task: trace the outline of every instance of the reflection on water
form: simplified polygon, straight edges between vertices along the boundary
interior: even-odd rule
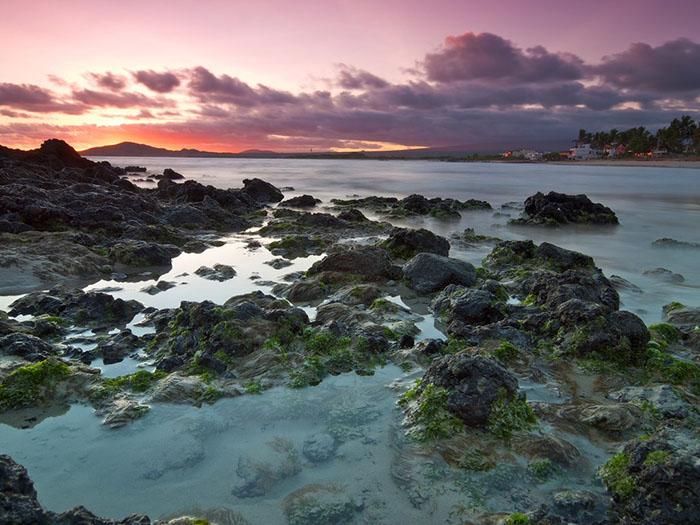
[[[282,275],[306,269],[321,256],[312,256],[294,259],[291,265],[279,270],[275,269],[265,263],[275,257],[266,249],[262,247],[251,250],[246,247],[249,235],[231,235],[223,246],[211,248],[200,254],[183,254],[172,260],[172,269],[167,273],[160,276],[158,280],[173,282],[176,286],[152,296],[142,290],[157,281],[122,282],[102,280],[86,288],[86,290],[97,290],[107,287],[116,287],[121,289],[110,293],[114,296],[126,299],[135,299],[147,306],[159,308],[171,308],[179,306],[181,301],[199,301],[208,300],[221,304],[231,297],[259,290],[268,293],[275,282],[280,282]],[[235,269],[237,275],[232,279],[222,282],[205,279],[194,272],[203,265],[211,267],[217,263],[229,265]]]

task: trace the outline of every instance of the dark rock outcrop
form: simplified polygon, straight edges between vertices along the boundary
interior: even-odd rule
[[[162,175],[162,178],[170,180],[177,180],[184,179],[183,175],[175,171],[170,168],[165,168]]]
[[[626,445],[622,453],[614,458],[614,469],[603,468],[603,476],[614,502],[612,512],[621,522],[651,525],[700,523],[700,449],[696,428],[681,424],[669,424],[657,430],[650,438],[633,440]]]
[[[652,278],[661,282],[672,284],[679,284],[685,281],[685,278],[681,274],[672,272],[671,270],[664,268],[659,267],[652,269],[646,270],[642,272],[642,275]]]
[[[166,266],[170,265],[172,259],[181,253],[180,249],[175,245],[151,243],[139,240],[125,240],[116,243],[109,249],[110,257],[117,262],[130,266],[142,267],[147,266]]]
[[[304,208],[309,207],[314,207],[322,201],[317,199],[310,195],[305,194],[303,195],[294,197],[284,200],[280,204],[281,206],[298,207]]]
[[[518,382],[514,375],[503,367],[498,360],[492,357],[463,351],[457,354],[444,356],[434,361],[426,371],[421,386],[432,384],[448,391],[447,409],[461,419],[468,427],[482,427],[487,424],[493,405],[505,394],[507,400],[517,399]]]
[[[504,313],[499,307],[496,297],[486,290],[475,289],[452,285],[445,288],[431,303],[431,309],[445,321],[448,325],[455,322],[471,325],[487,325],[503,319]]]
[[[55,352],[50,345],[38,337],[32,335],[20,333],[11,333],[0,338],[0,353],[4,355],[12,355],[21,357],[29,361],[39,361],[47,358]]]
[[[244,186],[243,191],[258,202],[280,202],[283,198],[282,192],[277,188],[271,184],[257,178],[245,179],[243,181]]]
[[[437,291],[450,284],[455,284],[469,286],[473,285],[476,279],[476,271],[473,265],[468,262],[429,253],[420,253],[405,264],[403,270],[408,286],[419,293],[425,294]]]
[[[431,253],[447,257],[450,249],[450,244],[448,240],[425,229],[416,229],[394,228],[390,233],[389,238],[382,243],[392,257],[407,260],[420,253]]]
[[[553,225],[580,224],[614,225],[619,223],[617,216],[611,209],[599,203],[594,203],[585,195],[569,195],[551,191],[546,195],[540,192],[526,198],[524,212],[525,218],[511,220],[510,224]]]
[[[368,221],[367,217],[359,210],[354,208],[348,210],[344,210],[338,214],[338,218],[345,221],[352,222],[363,222]]]
[[[91,326],[102,327],[128,323],[139,312],[145,308],[142,304],[134,300],[125,301],[120,298],[115,298],[108,294],[97,292],[84,292],[80,290],[70,290],[63,288],[57,288],[46,292],[35,292],[28,294],[12,303],[10,313],[12,315],[50,315],[64,318],[80,326]]]
[[[320,261],[314,263],[308,271],[310,276],[324,271],[342,272],[357,275],[368,281],[375,281],[401,278],[401,269],[393,263],[388,253],[384,249],[373,246],[363,246],[353,249],[330,254]]]

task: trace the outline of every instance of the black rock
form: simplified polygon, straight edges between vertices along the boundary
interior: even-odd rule
[[[613,495],[612,513],[622,523],[631,523],[647,525],[686,524],[700,523],[700,449],[695,428],[681,423],[669,423],[654,432],[651,437],[633,440],[625,446],[619,468],[625,469],[617,476],[608,477],[608,489]],[[617,492],[614,482],[621,475],[629,476],[632,490],[624,493]]]
[[[493,357],[464,351],[457,354],[444,356],[434,361],[426,371],[421,385],[421,389],[430,384],[446,389],[449,394],[447,405],[447,409],[471,427],[481,427],[486,425],[494,403],[505,393],[507,401],[516,399],[518,390],[518,382],[515,376],[501,365],[497,359]]]
[[[257,178],[245,179],[243,181],[244,186],[243,191],[254,199],[259,202],[279,202],[283,200],[283,195],[278,188],[269,183]]]
[[[404,276],[409,287],[418,292],[424,294],[435,292],[450,284],[456,284],[470,286],[476,282],[476,271],[473,265],[464,261],[430,253],[420,253],[411,259],[403,268]]]
[[[599,203],[594,203],[585,195],[569,195],[551,191],[546,195],[540,192],[526,198],[524,212],[526,218],[511,220],[510,224],[561,225],[575,223],[583,224],[614,225],[619,223],[618,218],[612,210]]]
[[[372,246],[363,246],[351,250],[330,254],[320,261],[314,263],[307,273],[311,275],[325,271],[333,271],[349,273],[357,275],[368,281],[374,281],[401,278],[401,269],[393,263],[387,252],[383,248]]]
[[[382,244],[392,257],[407,260],[420,253],[431,253],[447,257],[450,249],[450,243],[443,237],[436,235],[430,231],[425,229],[416,229],[394,228],[390,233],[389,238]]]
[[[399,348],[405,349],[407,348],[411,348],[414,346],[415,342],[414,337],[408,334],[402,334],[398,340],[398,344]]]
[[[52,347],[41,339],[34,336],[21,333],[13,333],[0,338],[0,352],[4,355],[13,355],[26,358],[33,357],[33,361],[45,359],[54,353]]]
[[[304,194],[305,195],[298,196],[288,199],[281,201],[280,205],[284,206],[297,207],[313,207],[322,201],[319,199],[317,199],[310,195]]]
[[[488,291],[470,288],[465,288],[454,285],[450,285],[434,298],[430,306],[436,315],[441,315],[444,321],[449,324],[455,321],[471,325],[484,325],[493,323],[503,319],[504,313],[499,307],[495,296]]]
[[[358,209],[353,208],[351,209],[342,211],[338,216],[339,219],[350,222],[363,222],[368,221],[367,217]]]
[[[164,169],[162,177],[165,179],[170,180],[175,180],[184,179],[183,175],[169,168],[165,168],[167,169]]]

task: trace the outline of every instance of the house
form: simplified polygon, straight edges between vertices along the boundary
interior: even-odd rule
[[[600,157],[602,153],[598,148],[592,148],[590,144],[577,144],[575,147],[570,149],[568,157],[570,159],[581,160],[596,159]]]
[[[506,158],[519,158],[531,160],[542,160],[543,153],[538,151],[527,149],[521,149],[520,150],[508,151],[502,155]]]
[[[624,155],[628,152],[627,151],[626,146],[622,144],[609,144],[604,147],[603,156],[608,158],[612,158]]]

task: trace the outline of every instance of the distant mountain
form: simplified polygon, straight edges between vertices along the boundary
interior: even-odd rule
[[[535,140],[529,139],[526,144],[515,144],[511,147],[505,147],[500,143],[487,143],[402,150],[382,151],[326,152],[321,151],[311,152],[284,153],[255,149],[247,150],[239,153],[221,152],[210,152],[193,149],[170,150],[132,142],[124,142],[117,144],[91,148],[80,152],[82,156],[103,157],[118,156],[139,157],[197,157],[220,158],[310,158],[333,159],[361,159],[365,158],[376,159],[431,159],[452,158],[457,160],[469,157],[475,153],[482,155],[490,155],[500,153],[508,149],[518,149],[524,147],[536,149],[543,151],[554,151],[563,149],[566,145],[558,141]]]
[[[129,142],[123,142],[118,144],[95,147],[84,150],[79,153],[83,156],[101,157],[114,156],[141,157],[216,157],[224,158],[249,157],[277,157],[286,155],[271,151],[257,150],[248,150],[240,153],[218,152],[210,152],[193,149],[170,150],[163,148],[159,148],[144,144]]]

